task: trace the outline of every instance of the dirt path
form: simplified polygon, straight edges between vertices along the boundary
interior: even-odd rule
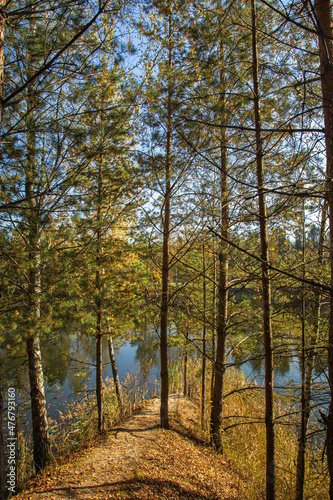
[[[197,418],[195,407],[177,396],[170,397],[171,430],[158,429],[159,415],[159,400],[150,401],[144,409],[101,438],[90,448],[81,452],[72,462],[54,469],[42,477],[27,490],[16,496],[16,500],[112,499],[173,500],[179,499],[208,500],[235,500],[240,498],[237,493],[238,478],[222,459],[198,441],[188,427],[195,428]]]

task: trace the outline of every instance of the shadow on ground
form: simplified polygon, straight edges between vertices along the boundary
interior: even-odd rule
[[[135,500],[155,500],[159,499],[176,500],[180,499],[187,500],[221,500],[221,496],[217,495],[213,492],[208,492],[205,494],[193,490],[193,488],[185,488],[173,481],[166,480],[139,478],[134,478],[126,480],[109,483],[103,483],[90,486],[83,486],[48,489],[44,489],[38,492],[41,495],[48,493],[54,498],[66,500],[68,499],[79,500],[87,499],[92,500],[110,499]],[[224,497],[223,500],[229,500],[229,497]]]

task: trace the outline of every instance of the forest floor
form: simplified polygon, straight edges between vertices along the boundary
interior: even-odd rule
[[[67,463],[52,465],[42,474],[28,483],[27,488],[13,498],[17,500],[113,499],[168,500],[184,499],[189,500],[241,500],[238,490],[239,477],[226,462],[211,449],[200,436],[197,409],[192,403],[174,394],[170,399],[171,429],[167,430],[159,428],[159,399],[150,400],[140,411],[124,421],[117,427],[97,438],[88,448],[81,450],[71,457]]]

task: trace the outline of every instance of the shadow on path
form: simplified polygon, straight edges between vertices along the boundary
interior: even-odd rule
[[[213,492],[205,494],[201,492],[195,492],[185,488],[173,481],[165,480],[142,478],[135,478],[126,480],[109,483],[103,483],[90,486],[61,487],[61,488],[44,489],[38,492],[38,495],[44,495],[48,493],[52,494],[61,493],[56,497],[60,500],[60,498],[64,500],[71,499],[77,500],[86,499],[92,500],[97,499],[115,499],[120,498],[123,500],[153,500],[156,498],[165,498],[169,500],[176,500],[180,499],[187,500],[221,500],[221,496],[217,496]],[[228,496],[222,500],[229,500]],[[105,491],[102,497],[101,490]],[[93,495],[96,490],[96,497]]]

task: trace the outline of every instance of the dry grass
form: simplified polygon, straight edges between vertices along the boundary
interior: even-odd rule
[[[228,461],[239,476],[239,495],[248,500],[260,500],[265,498],[265,455],[266,439],[264,419],[264,396],[263,389],[258,386],[248,390],[249,385],[243,372],[231,368],[227,374],[225,394],[231,393],[224,399],[223,422],[223,457]],[[295,409],[285,396],[276,396],[275,403],[275,415],[277,419],[275,427],[276,445],[276,495],[279,500],[289,500],[295,497],[296,462],[297,452],[297,432],[296,425],[300,416],[295,413]],[[329,480],[325,458],[322,462],[322,445],[318,446],[313,444],[306,449],[306,475],[304,493],[304,500],[328,500],[328,486]],[[196,383],[196,388],[192,391],[195,395],[194,400],[199,409],[200,383],[200,376],[198,363],[188,366],[198,374],[190,373],[191,384]],[[206,409],[205,430],[206,439],[209,440],[209,409]],[[209,393],[206,398],[209,402]]]

